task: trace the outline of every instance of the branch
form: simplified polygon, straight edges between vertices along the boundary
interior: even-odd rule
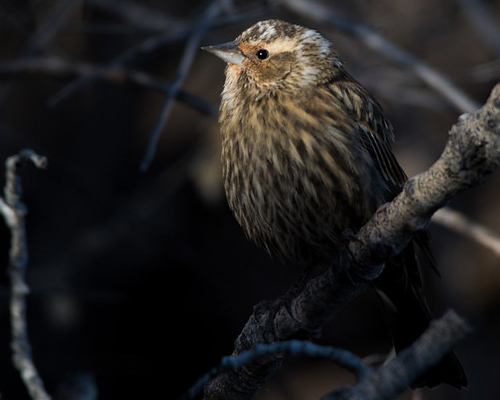
[[[348,19],[334,12],[325,5],[307,0],[281,0],[284,5],[301,15],[307,16],[317,21],[327,22],[363,41],[365,45],[390,59],[402,64],[410,70],[428,85],[438,92],[457,108],[460,112],[474,112],[479,108],[479,104],[471,99],[444,76],[416,57],[400,48],[373,30],[364,25]]]
[[[461,116],[458,122],[451,128],[448,142],[441,156],[429,170],[407,181],[401,193],[391,202],[380,207],[371,219],[345,247],[341,265],[334,265],[321,275],[310,280],[299,294],[289,302],[289,308],[278,301],[278,309],[257,307],[236,341],[233,356],[250,349],[257,343],[288,340],[303,332],[318,333],[329,319],[353,298],[365,290],[367,284],[382,272],[385,261],[400,253],[407,245],[414,233],[427,227],[434,212],[444,205],[457,194],[482,182],[497,168],[500,162],[500,84],[498,84],[484,106],[475,113]],[[205,399],[227,399],[240,400],[252,398],[280,365],[280,357],[267,358],[265,363],[259,363],[220,374],[205,387]],[[274,328],[272,337],[266,334],[271,326]]]
[[[171,84],[167,81],[150,75],[144,72],[128,69],[119,65],[105,68],[91,64],[66,61],[57,57],[36,57],[38,58],[20,59],[0,63],[0,78],[4,77],[24,75],[39,75],[48,76],[56,78],[78,77],[81,79],[94,79],[115,84],[129,84],[164,94],[171,92]],[[216,107],[201,98],[179,88],[176,94],[176,100],[183,102],[197,111],[204,115],[215,117],[217,113]]]
[[[168,24],[168,30],[162,30],[160,34],[149,38],[139,44],[128,49],[111,60],[108,64],[101,66],[90,74],[85,75],[74,81],[69,83],[57,93],[49,99],[49,105],[53,107],[93,80],[98,78],[119,66],[146,53],[150,53],[169,44],[175,43],[195,36],[201,33],[202,23],[198,22],[199,26],[190,19],[180,23]],[[246,9],[242,12],[225,17],[221,19],[214,19],[212,15],[209,22],[212,28],[227,26],[250,18],[255,18],[264,14],[267,9],[259,7],[256,8],[252,7]],[[104,6],[102,5],[112,6],[113,2],[106,0],[91,0],[96,5]],[[122,2],[120,2],[118,8],[121,8]]]
[[[351,387],[337,390],[325,396],[320,400],[388,400],[394,398],[405,390],[417,378],[423,373],[436,364],[458,343],[471,333],[471,327],[453,311],[448,311],[441,319],[432,321],[428,329],[409,347],[402,351],[385,365],[362,377],[357,384]]]
[[[171,41],[175,41],[184,35],[186,32],[177,32],[171,33],[170,31],[164,34],[145,40],[139,45],[128,49],[116,57],[108,64],[101,66],[90,74],[83,75],[76,80],[69,83],[49,99],[48,103],[50,107],[54,107],[62,101],[67,98],[79,89],[90,83],[93,80],[106,74],[111,70],[120,65],[144,53],[149,53]]]
[[[68,0],[64,0],[56,3],[47,16],[33,33],[18,53],[18,57],[22,59],[37,53],[50,41],[57,32],[61,24],[64,20],[76,6],[80,5],[80,1]],[[11,90],[11,86],[10,84],[0,89],[0,108],[3,108],[6,99]]]
[[[306,341],[291,340],[283,342],[277,342],[270,344],[258,344],[252,349],[237,356],[227,356],[222,359],[219,365],[200,378],[179,400],[191,400],[195,398],[209,380],[222,372],[236,369],[265,358],[279,353],[281,357],[285,356],[302,356],[327,359],[348,370],[355,374],[358,379],[362,379],[372,373],[372,368],[365,364],[359,357],[348,351],[332,347],[319,345]]]
[[[199,23],[192,33],[187,43],[174,80],[166,97],[159,117],[156,125],[150,136],[148,147],[142,163],[140,167],[141,171],[146,171],[153,159],[160,136],[172,108],[173,100],[176,96],[181,86],[189,71],[204,34],[210,26],[212,20],[220,10],[219,2],[213,2],[207,9],[203,15]]]
[[[104,10],[109,13],[113,14],[115,18],[126,21],[127,25],[146,29],[150,31],[164,32],[165,31],[179,31],[185,28],[185,23],[178,20],[138,2],[127,1],[103,0],[87,0],[87,3],[92,6]]]
[[[457,194],[483,182],[500,164],[500,84],[497,84],[485,105],[475,113],[462,115],[457,123],[450,130],[449,139],[441,156],[427,171],[407,181],[401,193],[391,202],[381,207],[369,222],[358,233],[358,240],[349,244],[349,248],[356,262],[362,264],[368,261],[372,264],[380,263],[398,253],[406,246],[412,233],[426,228],[433,213],[445,205]]]
[[[484,1],[482,2],[478,0],[459,0],[464,12],[465,17],[469,19],[470,22],[480,35],[482,39],[496,55],[498,57],[500,57],[500,31],[498,23],[494,16],[495,14],[492,10],[488,9]]]
[[[40,156],[29,150],[23,150],[17,155],[8,158],[6,162],[6,183],[4,191],[5,199],[0,197],[0,212],[3,216],[11,232],[11,245],[9,257],[9,271],[11,282],[11,301],[10,306],[12,330],[12,340],[13,360],[14,364],[19,371],[31,397],[36,400],[50,400],[50,396],[46,393],[43,383],[33,362],[27,331],[26,305],[25,298],[29,291],[28,287],[25,282],[25,276],[28,257],[24,217],[27,211],[20,200],[21,192],[20,179],[17,174],[18,167],[23,163],[30,161],[38,168],[45,168],[47,163],[46,158]]]
[[[360,358],[348,351],[328,346],[322,346],[306,341],[294,340],[269,344],[258,344],[252,349],[237,356],[228,356],[223,358],[219,365],[200,378],[179,400],[192,400],[196,397],[208,380],[225,371],[233,370],[273,355],[318,358],[329,360],[346,369],[355,375],[357,383],[351,387],[338,389],[324,396],[321,400],[345,400],[350,399],[377,400],[390,399],[395,397],[402,392],[423,373],[436,364],[460,341],[471,333],[471,329],[467,323],[454,312],[450,310],[440,320],[434,320],[422,335],[409,347],[385,364],[378,368],[373,368],[364,363]]]
[[[471,239],[492,251],[498,256],[500,256],[500,238],[497,234],[481,225],[471,220],[465,215],[459,212],[446,207],[439,210],[433,215],[432,222],[438,223],[442,226],[446,227]]]

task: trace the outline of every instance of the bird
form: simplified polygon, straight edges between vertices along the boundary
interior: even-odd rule
[[[346,232],[354,232],[363,226],[381,205],[393,199],[402,189],[407,177],[392,151],[394,132],[380,105],[368,91],[350,75],[333,44],[315,30],[276,19],[258,21],[229,43],[203,47],[226,62],[225,77],[219,113],[222,146],[221,157],[223,183],[229,207],[248,238],[280,261],[314,266],[327,265],[335,259],[346,240]],[[415,247],[422,247],[427,254],[431,254],[427,231],[418,232],[401,254],[387,262],[381,276],[374,281],[376,291],[396,312],[390,326],[396,353],[413,343],[428,326],[432,318],[425,299]],[[416,381],[413,385],[433,387],[443,383],[459,388],[468,386],[467,377],[456,355],[450,351],[443,361]]]

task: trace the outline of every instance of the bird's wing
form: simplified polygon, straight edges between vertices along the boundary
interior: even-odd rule
[[[355,123],[355,127],[362,144],[371,157],[375,166],[386,184],[388,202],[399,193],[408,178],[391,150],[394,139],[392,125],[385,117],[380,106],[366,90],[353,78],[345,72],[330,83],[330,92],[350,110],[351,116]],[[427,231],[419,231],[414,235],[415,242],[425,255],[431,266],[439,276],[429,245],[429,235]],[[414,283],[419,280],[413,279]]]
[[[346,108],[350,110],[352,119],[357,122],[355,127],[358,131],[361,142],[372,158],[375,166],[387,184],[391,195],[394,196],[399,192],[404,183],[408,179],[406,175],[396,159],[391,149],[394,138],[392,126],[383,114],[381,107],[363,87],[349,75],[346,72],[341,79],[337,79],[331,83],[333,89],[332,92],[339,101],[343,102]]]

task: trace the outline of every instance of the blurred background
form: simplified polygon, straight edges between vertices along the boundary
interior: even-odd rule
[[[29,248],[28,287],[28,324],[34,359],[47,388],[56,399],[70,399],[79,391],[97,391],[99,399],[164,397],[175,399],[233,348],[233,342],[258,301],[280,297],[300,274],[300,269],[282,265],[248,242],[227,208],[220,181],[217,112],[225,64],[212,55],[199,51],[200,46],[228,42],[259,19],[280,18],[316,29],[336,45],[350,72],[377,97],[395,127],[397,156],[409,177],[425,170],[439,157],[452,124],[465,109],[421,80],[409,67],[378,51],[353,32],[314,14],[313,2],[306,13],[297,1],[267,2],[221,0],[218,4],[201,1],[135,0],[0,0],[0,161],[27,147],[48,158],[48,169],[40,170],[27,166],[21,169]],[[475,103],[483,104],[500,75],[500,2],[492,0],[378,0],[334,0],[321,3],[336,16],[343,16],[371,30],[443,75]],[[437,224],[430,225],[433,247],[442,278],[425,269],[426,292],[436,317],[451,307],[470,320],[475,333],[456,349],[469,375],[470,388],[461,392],[446,387],[416,392],[414,399],[500,399],[500,259],[493,252],[470,239]],[[349,349],[364,357],[389,352],[391,341],[372,293],[366,293],[333,318],[318,342]],[[324,361],[292,359],[261,393],[259,399],[316,399],[330,390],[352,382],[352,376]],[[0,231],[0,392],[2,399],[29,399],[16,370],[12,366],[10,344],[8,256],[11,234],[2,222]],[[495,173],[486,183],[457,197],[450,206],[500,235],[499,174]],[[150,139],[155,132],[161,133],[155,147]]]

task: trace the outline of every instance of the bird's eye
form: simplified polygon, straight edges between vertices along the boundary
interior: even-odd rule
[[[263,49],[259,49],[256,53],[256,55],[260,60],[264,60],[268,58],[269,56],[269,52],[267,50]]]

